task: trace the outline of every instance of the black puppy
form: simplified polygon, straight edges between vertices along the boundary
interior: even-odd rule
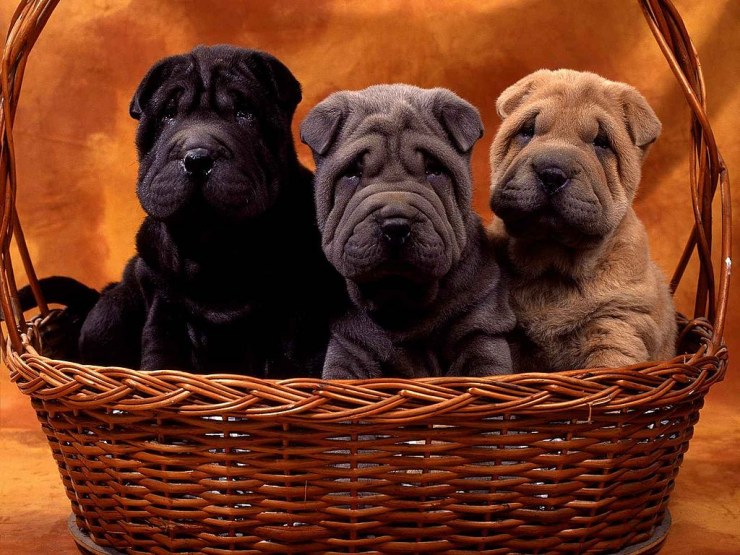
[[[328,337],[328,315],[341,303],[343,284],[322,255],[312,199],[312,174],[298,163],[291,132],[292,117],[301,97],[300,85],[285,65],[267,53],[222,45],[196,48],[188,54],[168,57],[155,64],[138,87],[130,106],[130,115],[140,121],[136,138],[140,164],[137,193],[147,215],[137,235],[137,255],[128,262],[121,281],[106,288],[82,325],[79,344],[80,358],[86,363],[148,369],[178,369],[202,372],[243,372],[262,377],[278,378],[319,373]]]

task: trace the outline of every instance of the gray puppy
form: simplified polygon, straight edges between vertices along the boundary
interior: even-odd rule
[[[331,95],[312,110],[301,126],[301,139],[312,149],[316,163],[315,197],[324,253],[344,278],[354,307],[334,323],[322,377],[329,379],[372,378],[376,377],[483,376],[512,372],[511,353],[503,336],[515,323],[499,267],[487,242],[481,221],[471,208],[472,188],[470,166],[471,149],[484,132],[478,110],[445,88],[425,89],[399,84],[373,86],[361,91],[341,91]]]

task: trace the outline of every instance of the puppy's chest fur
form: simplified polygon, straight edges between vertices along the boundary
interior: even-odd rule
[[[436,377],[445,376],[455,361],[455,328],[465,327],[464,315],[458,313],[431,330],[421,325],[418,330],[406,330],[402,332],[394,332],[380,328],[376,329],[375,333],[379,336],[379,343],[384,346],[377,354],[382,375],[390,377],[412,378],[419,377]],[[383,341],[383,335],[389,341]]]
[[[556,274],[546,274],[535,279],[518,281],[511,289],[511,305],[518,317],[518,327],[522,328],[532,337],[540,338],[549,344],[560,336],[572,333],[580,327],[586,318],[590,317],[603,301],[599,298],[594,296],[590,286]]]
[[[327,276],[330,267],[321,258],[318,239],[309,226],[302,223],[299,238],[287,233],[279,234],[268,228],[253,230],[246,236],[224,237],[201,248],[186,247],[176,241],[163,227],[147,221],[139,235],[139,257],[136,263],[136,279],[148,314],[144,334],[152,337],[152,352],[159,353],[150,364],[154,367],[190,368],[210,372],[247,370],[253,375],[279,378],[300,372],[305,374],[318,369],[328,335],[328,311],[319,301],[331,306],[333,283]],[[298,268],[302,279],[295,279]],[[314,295],[317,282],[320,291]]]
[[[383,376],[407,378],[464,375],[481,376],[511,372],[511,357],[503,335],[514,327],[514,315],[509,305],[505,279],[494,257],[485,255],[482,247],[441,282],[437,300],[424,310],[407,319],[404,326],[392,327],[382,325],[364,309],[355,307],[334,325],[324,372],[324,378],[374,378]]]
[[[398,377],[402,378],[437,377],[446,375],[455,362],[456,342],[461,330],[467,328],[466,319],[464,312],[457,312],[442,319],[439,314],[429,315],[419,315],[415,322],[402,329],[389,329],[381,326],[366,313],[358,311],[351,315],[348,324],[355,332],[346,335],[357,337],[357,359],[353,362],[360,377]],[[349,329],[340,323],[340,334],[344,335]]]
[[[540,371],[563,370],[596,366],[624,366],[647,360],[672,356],[675,322],[670,296],[657,267],[649,261],[646,247],[629,242],[615,245],[589,273],[576,278],[554,270],[547,271],[535,277],[513,276],[511,288],[511,305],[517,317],[517,327],[511,335],[512,353],[517,371]]]
[[[157,324],[150,328],[153,333],[175,335],[180,338],[168,352],[178,353],[182,360],[175,361],[179,366],[190,367],[197,371],[232,371],[239,367],[252,369],[259,375],[260,371],[279,350],[278,338],[284,337],[285,330],[279,328],[291,325],[290,316],[283,302],[273,290],[263,290],[252,298],[229,295],[238,285],[228,271],[224,271],[220,280],[181,280],[163,279],[161,274],[150,267],[143,259],[139,259],[137,272],[149,321]],[[204,282],[210,284],[208,288],[203,287]]]

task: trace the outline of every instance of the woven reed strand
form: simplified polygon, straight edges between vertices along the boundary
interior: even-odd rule
[[[724,376],[728,354],[722,342],[729,287],[730,226],[729,179],[706,116],[702,68],[678,13],[668,0],[640,0],[645,16],[684,93],[692,115],[690,184],[695,223],[671,284],[677,286],[693,253],[698,252],[699,272],[694,316],[682,322],[681,357],[624,368],[513,375],[489,379],[442,378],[410,381],[393,379],[344,382],[298,379],[279,382],[229,375],[204,376],[172,371],[149,372],[84,366],[43,357],[42,340],[61,314],[47,308],[39,292],[15,207],[16,181],[12,129],[27,57],[57,2],[52,0],[23,0],[11,21],[0,70],[0,188],[0,305],[9,320],[0,343],[13,382],[32,399],[79,524],[97,544],[136,554],[195,553],[491,553],[611,553],[649,538],[664,515],[671,490],[707,391]],[[13,238],[40,304],[40,316],[27,325],[18,310],[15,276],[8,251]],[[712,198],[720,190],[721,238],[712,239]],[[719,250],[720,267],[712,266],[712,249]]]

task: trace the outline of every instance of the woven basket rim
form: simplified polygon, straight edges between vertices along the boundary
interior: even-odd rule
[[[390,378],[355,380],[329,380],[300,377],[282,380],[263,379],[239,374],[196,374],[175,370],[140,371],[121,367],[104,367],[51,359],[39,354],[33,343],[37,337],[37,325],[44,320],[40,316],[23,336],[24,352],[18,355],[9,344],[7,360],[12,379],[25,394],[46,401],[53,401],[82,410],[102,408],[130,413],[156,410],[186,416],[235,416],[261,420],[337,422],[365,420],[408,423],[443,417],[485,418],[516,414],[574,414],[582,411],[589,415],[640,407],[656,408],[678,404],[705,394],[713,384],[723,379],[726,370],[727,348],[711,354],[711,325],[705,321],[694,327],[704,337],[696,353],[679,355],[668,361],[650,361],[624,368],[583,369],[546,373],[525,373],[486,377]]]

